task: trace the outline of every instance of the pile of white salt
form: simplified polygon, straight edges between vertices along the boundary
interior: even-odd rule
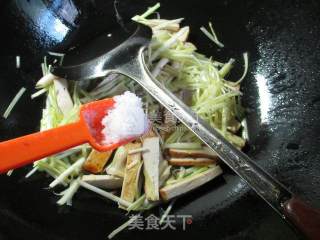
[[[133,93],[126,91],[124,94],[113,97],[115,103],[113,108],[108,111],[106,116],[103,118],[102,122],[103,128],[102,132],[105,137],[104,144],[110,144],[118,142],[121,140],[138,137],[144,134],[148,130],[149,126],[148,118],[147,117],[143,110],[142,103],[141,99]]]

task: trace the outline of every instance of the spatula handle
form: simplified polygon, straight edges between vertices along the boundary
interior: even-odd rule
[[[88,132],[81,122],[77,122],[49,130],[28,135],[14,139],[2,142],[0,142],[0,173],[3,173],[11,169],[14,169],[31,163],[42,158],[67,149],[74,146],[82,144],[86,142],[88,137]]]
[[[309,206],[304,202],[300,199],[298,197],[294,196],[289,200],[285,202],[284,207],[284,213],[287,218],[299,229],[305,234],[305,236],[309,238],[309,239],[316,240],[320,239],[320,211]]]

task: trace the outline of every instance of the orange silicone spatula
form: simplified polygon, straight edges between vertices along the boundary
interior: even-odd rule
[[[88,143],[95,149],[99,151],[105,151],[114,149],[121,145],[129,142],[134,139],[125,139],[113,144],[106,145],[102,144],[105,137],[102,133],[103,126],[101,121],[108,111],[114,104],[114,100],[111,98],[87,103],[81,107],[79,121],[71,124],[66,125],[45,131],[32,134],[6,141],[0,143],[0,173],[26,165],[42,158],[67,149],[84,143]]]

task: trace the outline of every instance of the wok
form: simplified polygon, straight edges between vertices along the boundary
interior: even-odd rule
[[[240,1],[229,0],[225,1],[192,1],[184,2],[162,1],[161,16],[165,18],[186,17],[185,23],[192,28],[191,40],[199,47],[199,51],[225,61],[230,57],[240,58],[243,51],[250,52],[250,72],[243,84],[244,100],[247,111],[250,140],[247,153],[281,182],[314,206],[319,208],[320,202],[319,184],[320,180],[320,170],[317,147],[320,141],[318,133],[320,125],[318,121],[320,107],[319,103],[320,95],[317,89],[320,72],[317,65],[320,55],[317,51],[320,44],[319,3],[311,0],[302,1]],[[31,100],[29,96],[34,90],[35,81],[41,76],[40,63],[47,51],[64,51],[69,48],[78,45],[105,32],[115,32],[123,22],[128,21],[134,14],[142,12],[156,1],[122,1],[116,2],[118,14],[115,14],[114,1],[88,1],[50,0],[1,2],[2,49],[0,64],[0,112],[4,111],[11,99],[21,87],[25,86],[28,90],[7,120],[0,119],[0,139],[4,140],[32,132],[38,129],[43,99]],[[12,177],[0,176],[0,239],[84,239],[88,238],[99,239],[106,238],[107,234],[128,218],[108,202],[83,190],[76,196],[72,207],[58,207],[55,203],[56,197],[46,189],[49,180],[39,174],[27,180],[23,178],[28,168],[13,172]],[[299,239],[300,237],[290,228],[232,172],[226,169],[226,174],[192,193],[178,200],[174,208],[173,215],[191,215],[193,221],[185,231],[177,230],[147,231],[126,231],[117,237],[120,239],[138,239],[150,237],[156,238],[177,236],[187,239],[210,236],[215,239]],[[199,31],[200,26],[206,24],[209,20],[213,21],[216,31],[226,48],[218,51]],[[16,69],[15,59],[18,54],[21,58],[21,67]],[[238,76],[241,69],[241,63],[234,73],[234,77]]]

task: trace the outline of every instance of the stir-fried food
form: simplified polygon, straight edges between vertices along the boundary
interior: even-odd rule
[[[52,188],[58,185],[64,185],[65,189],[57,203],[60,205],[67,204],[71,205],[73,197],[81,186],[85,188],[116,202],[115,206],[127,211],[134,211],[141,212],[157,206],[163,202],[167,202],[189,192],[222,174],[222,170],[219,165],[219,158],[215,152],[202,144],[202,142],[135,82],[124,76],[112,74],[102,79],[96,79],[94,87],[78,82],[67,82],[63,79],[53,76],[50,72],[51,65],[45,61],[42,65],[43,75],[37,84],[38,91],[32,97],[36,97],[46,93],[46,105],[42,112],[40,127],[41,131],[77,121],[80,106],[91,101],[119,95],[127,91],[134,93],[142,99],[143,110],[148,116],[151,125],[149,131],[139,138],[113,151],[103,152],[98,152],[85,144],[35,162],[32,170],[27,177],[38,171],[46,173],[54,179],[50,186]],[[247,131],[241,124],[244,116],[240,98],[242,94],[240,90],[240,84],[246,74],[248,66],[248,55],[244,53],[244,74],[238,79],[228,79],[228,74],[236,61],[231,58],[228,62],[223,63],[198,52],[196,47],[189,39],[190,27],[182,24],[183,18],[169,20],[158,18],[153,18],[153,13],[161,6],[157,4],[140,15],[134,16],[132,20],[151,27],[153,32],[152,40],[145,57],[149,68],[153,76],[175,94],[230,142],[240,149],[245,146],[246,140],[241,137],[241,131]],[[218,39],[211,23],[208,28],[200,28],[207,38],[219,47],[225,47]],[[121,121],[131,116],[119,116],[117,127],[121,127]],[[54,55],[62,61],[63,55]],[[121,226],[119,231],[125,227]]]

